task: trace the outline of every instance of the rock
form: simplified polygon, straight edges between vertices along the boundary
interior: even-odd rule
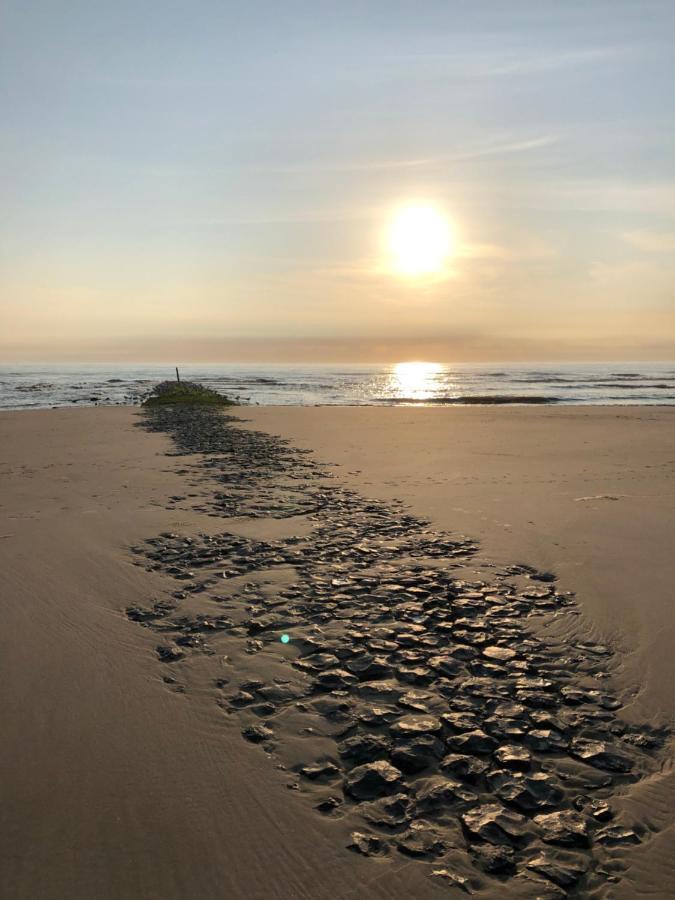
[[[567,810],[534,816],[533,821],[541,831],[542,840],[548,843],[576,846],[588,846],[590,842],[587,819],[577,813]]]
[[[462,754],[449,754],[443,758],[440,764],[440,769],[447,773],[470,783],[476,783],[484,774],[488,768],[488,764],[483,761],[471,756]]]
[[[551,777],[539,772],[529,776],[519,776],[504,772],[491,776],[490,783],[500,799],[524,813],[529,813],[556,805],[563,799],[564,793]]]
[[[428,704],[432,700],[433,696],[425,692],[410,690],[403,695],[397,702],[401,707],[418,712],[426,713]]]
[[[504,767],[509,769],[526,771],[530,768],[532,759],[530,752],[526,749],[517,745],[508,744],[498,748],[493,754],[498,763]]]
[[[379,735],[364,733],[352,736],[338,745],[338,752],[341,757],[352,760],[358,765],[380,759],[386,759],[391,749],[391,742]]]
[[[463,711],[455,712],[443,713],[440,718],[443,725],[453,733],[464,733],[479,729],[479,720],[477,716],[470,712]]]
[[[396,844],[399,851],[407,855],[417,857],[436,856],[445,851],[445,845],[436,832],[421,823],[414,823],[409,829],[396,839]]]
[[[329,814],[335,812],[342,804],[342,799],[335,797],[330,797],[317,804],[314,808],[324,814]]]
[[[476,865],[488,874],[503,875],[512,874],[515,870],[515,856],[514,852],[510,847],[504,846],[495,846],[489,845],[474,845],[469,847],[469,850],[474,859]]]
[[[463,825],[470,836],[497,845],[505,844],[510,845],[524,842],[527,837],[526,827],[528,823],[525,817],[507,810],[499,804],[483,804],[462,814],[460,818]]]
[[[432,765],[442,758],[445,750],[444,746],[437,738],[430,734],[420,734],[396,745],[391,752],[391,762],[404,772],[411,774],[419,772]]]
[[[459,782],[436,776],[418,788],[415,800],[416,810],[421,813],[429,813],[444,809],[454,805],[477,801],[477,795],[472,792]]]
[[[540,752],[559,752],[568,748],[568,740],[561,734],[553,729],[533,729],[526,734],[524,738],[524,743],[533,750]]]
[[[320,690],[329,691],[346,688],[356,683],[358,679],[355,675],[345,670],[339,669],[328,669],[318,674],[314,682],[315,687]]]
[[[184,658],[185,654],[181,649],[167,645],[158,645],[156,648],[156,652],[161,662],[170,663],[178,661]]]
[[[246,726],[242,731],[242,736],[247,740],[253,743],[261,743],[271,739],[275,736],[273,730],[268,726],[261,724]]]
[[[403,780],[401,771],[384,761],[381,760],[356,767],[350,772],[345,781],[344,791],[357,800],[370,800],[388,794],[397,792],[402,785]]]
[[[391,726],[390,731],[395,738],[408,738],[424,734],[429,734],[433,735],[438,734],[441,730],[441,723],[439,719],[434,716],[428,715],[407,715],[399,719]]]
[[[389,707],[384,707],[373,705],[362,710],[358,715],[358,720],[371,727],[378,727],[391,724],[398,717],[398,711]]]
[[[515,658],[517,654],[514,650],[505,647],[497,646],[488,646],[482,650],[482,654],[489,659],[498,662],[507,662]]]
[[[448,739],[448,744],[454,749],[464,753],[489,754],[494,752],[498,745],[496,740],[484,732],[480,729],[476,729],[452,737]]]
[[[596,841],[606,846],[614,846],[630,844],[637,844],[641,842],[641,838],[634,830],[617,825],[613,825],[602,829],[596,833],[595,838]]]
[[[547,853],[542,853],[527,863],[527,868],[543,876],[555,884],[564,889],[572,888],[584,874],[587,868],[585,862],[576,858],[560,858],[554,857]]]
[[[571,755],[594,767],[620,773],[626,773],[632,770],[632,761],[626,756],[618,752],[610,745],[605,742],[583,738],[574,738],[571,743],[570,748]]]
[[[413,804],[407,795],[400,793],[361,805],[360,811],[364,818],[372,824],[381,827],[397,828],[410,822]]]
[[[365,654],[350,661],[345,665],[347,669],[361,680],[373,680],[390,677],[392,669],[385,658]]]
[[[320,762],[312,765],[305,766],[300,769],[300,774],[311,780],[330,780],[335,778],[341,773],[337,766],[330,762]]]
[[[465,877],[457,873],[451,872],[448,869],[445,868],[441,869],[432,870],[432,876],[437,877],[449,884],[457,887],[469,894],[473,893],[469,880]]]
[[[351,835],[350,843],[347,845],[349,849],[369,857],[376,856],[382,856],[388,854],[388,846],[382,839],[372,834],[365,834],[360,832],[354,831]]]

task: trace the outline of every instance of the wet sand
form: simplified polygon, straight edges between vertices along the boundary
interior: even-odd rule
[[[5,413],[0,418],[2,445],[2,567],[5,589],[0,615],[5,740],[0,747],[3,897],[218,897],[439,896],[461,890],[429,875],[435,864],[393,851],[385,858],[370,859],[345,849],[345,820],[315,812],[310,797],[334,790],[291,771],[297,757],[336,755],[330,734],[293,743],[294,713],[279,718],[279,745],[269,752],[242,739],[241,729],[261,722],[234,699],[243,678],[287,681],[296,646],[249,646],[250,628],[237,635],[237,594],[249,588],[251,606],[294,584],[291,560],[273,561],[253,576],[233,573],[217,612],[206,591],[186,592],[190,617],[223,615],[234,623],[210,641],[218,652],[202,652],[201,635],[184,626],[177,663],[161,663],[163,616],[142,622],[143,613],[176,594],[176,579],[145,541],[164,532],[183,535],[228,531],[272,544],[292,535],[302,541],[317,528],[308,509],[296,508],[290,518],[249,517],[224,520],[214,514],[213,497],[222,488],[195,457],[175,456],[168,435],[139,430],[132,410],[96,410]],[[398,496],[437,528],[479,539],[481,562],[525,563],[558,573],[557,592],[577,591],[579,616],[562,616],[545,631],[548,645],[577,633],[618,648],[608,667],[631,722],[657,724],[673,715],[668,644],[673,625],[668,592],[672,576],[667,537],[673,509],[673,412],[669,410],[258,410],[245,410],[255,428],[292,437],[296,445],[316,448],[318,459],[340,463],[333,481],[386,501]],[[659,772],[667,753],[650,753],[637,783],[618,786],[618,804],[638,827],[642,843],[619,852],[612,897],[672,894],[671,780]],[[512,895],[536,888],[510,879]],[[267,691],[277,707],[288,702]],[[480,874],[487,894],[495,885]],[[303,499],[285,492],[282,503]],[[457,862],[462,877],[475,878]]]

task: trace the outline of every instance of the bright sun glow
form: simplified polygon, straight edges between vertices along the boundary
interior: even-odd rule
[[[394,270],[400,274],[413,277],[440,274],[443,270],[445,263],[452,251],[452,236],[450,226],[446,218],[431,205],[411,205],[402,208],[396,213],[389,227],[388,238],[388,246]]]
[[[404,399],[423,400],[433,396],[437,376],[442,372],[442,367],[439,363],[419,362],[404,362],[394,365],[392,373],[392,386],[396,395]]]

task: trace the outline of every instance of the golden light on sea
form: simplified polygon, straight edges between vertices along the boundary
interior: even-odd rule
[[[425,204],[401,206],[395,213],[389,224],[387,234],[387,246],[392,270],[397,274],[413,278],[439,275],[443,273],[445,266],[453,251],[453,238],[451,226],[446,216],[434,206]]]
[[[443,369],[442,364],[420,361],[402,362],[395,365],[392,371],[392,387],[395,395],[406,399],[423,400],[433,396],[434,392],[436,377]]]

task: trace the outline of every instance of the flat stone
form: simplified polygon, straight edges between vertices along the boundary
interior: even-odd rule
[[[449,754],[444,757],[440,764],[440,768],[445,772],[470,783],[475,783],[488,769],[488,763],[471,756],[462,754]]]
[[[640,843],[641,839],[637,833],[632,829],[617,825],[613,825],[602,829],[596,833],[595,838],[596,841],[606,846],[615,846]]]
[[[527,838],[527,828],[528,821],[524,816],[511,812],[498,804],[483,804],[462,814],[459,818],[470,836],[497,845],[509,845],[521,843]]]
[[[583,738],[574,738],[569,746],[571,755],[594,767],[620,773],[626,773],[631,771],[633,766],[632,761],[626,756],[615,750],[610,744],[600,741]]]
[[[568,746],[568,742],[564,735],[553,729],[533,729],[525,735],[524,740],[527,746],[536,751],[541,752],[559,752],[565,750]]]
[[[509,875],[516,871],[514,850],[506,846],[495,846],[488,844],[486,845],[472,845],[469,849],[477,866],[485,872],[489,874],[502,875]]]
[[[441,741],[430,734],[418,734],[410,739],[395,745],[391,753],[391,762],[403,771],[409,774],[417,773],[438,762],[443,756],[445,749]]]
[[[560,803],[564,796],[563,791],[552,778],[544,773],[537,773],[525,776],[503,771],[492,774],[489,778],[490,783],[500,799],[524,813],[531,813]]]
[[[577,813],[567,810],[534,816],[533,821],[541,831],[542,840],[548,843],[577,846],[588,846],[590,842],[588,824],[587,820]]]
[[[508,769],[525,771],[530,768],[532,759],[531,753],[525,748],[518,745],[507,744],[497,749],[494,753],[494,757],[500,765]]]
[[[357,677],[348,671],[341,669],[328,669],[318,674],[313,684],[320,690],[329,690],[343,689],[352,685],[358,681]]]
[[[401,771],[385,761],[381,760],[356,767],[350,772],[345,781],[344,791],[357,800],[370,800],[387,794],[396,793],[401,786],[403,779]]]
[[[391,726],[390,731],[395,738],[406,738],[424,734],[438,734],[441,730],[441,722],[437,717],[430,715],[408,715],[402,717]]]
[[[515,651],[509,648],[500,646],[488,646],[482,650],[482,655],[491,660],[501,662],[507,662],[515,658],[517,654]]]
[[[329,762],[321,762],[311,765],[302,767],[299,772],[305,777],[311,780],[330,780],[335,778],[341,773],[337,766]]]
[[[348,738],[338,745],[338,752],[341,757],[353,760],[359,765],[365,763],[387,758],[391,748],[391,742],[382,736],[373,734],[363,733]]]
[[[585,873],[587,866],[584,861],[567,857],[563,859],[554,857],[547,853],[542,853],[527,863],[527,868],[543,876],[555,884],[564,889],[572,888]]]
[[[407,831],[397,838],[396,843],[398,850],[406,855],[418,857],[436,856],[445,851],[445,844],[435,831],[426,826],[415,822]]]
[[[491,754],[497,749],[498,745],[497,741],[480,729],[476,729],[449,738],[448,743],[454,749],[464,753]]]
[[[417,788],[415,804],[418,812],[424,813],[435,812],[454,805],[477,801],[477,795],[468,789],[460,782],[436,776]]]

